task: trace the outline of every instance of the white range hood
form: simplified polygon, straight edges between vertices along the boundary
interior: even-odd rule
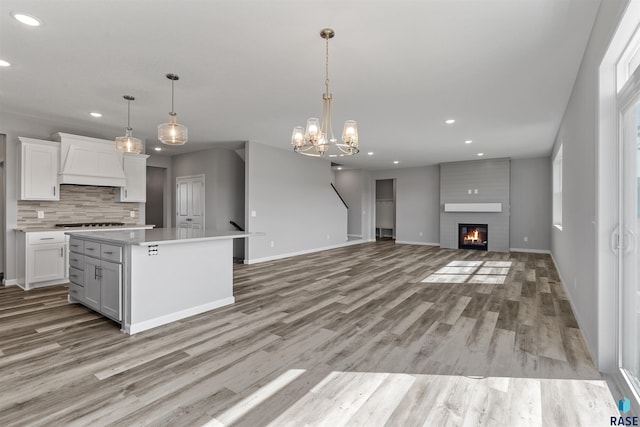
[[[59,175],[59,184],[68,184],[102,186],[123,187],[127,184],[123,166],[122,154],[115,150],[113,141],[99,139],[64,133],[55,133],[54,138],[61,142],[60,159],[61,168]]]

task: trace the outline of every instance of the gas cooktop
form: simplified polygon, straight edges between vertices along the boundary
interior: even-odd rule
[[[124,226],[125,224],[121,222],[87,222],[83,223],[78,223],[56,224],[55,227],[58,228],[69,228],[90,227],[105,227],[120,226]]]

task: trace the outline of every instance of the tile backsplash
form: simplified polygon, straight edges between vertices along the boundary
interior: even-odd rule
[[[60,201],[18,201],[17,224],[18,228],[37,227],[50,227],[60,223],[99,222],[122,222],[126,224],[137,224],[139,216],[139,203],[126,203],[116,202],[116,187],[111,187],[68,185],[60,185]],[[44,219],[37,219],[37,211],[44,211]],[[135,211],[135,218],[130,218],[130,211]]]

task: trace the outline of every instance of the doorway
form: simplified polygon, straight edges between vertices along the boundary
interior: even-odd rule
[[[205,229],[205,175],[194,175],[196,176],[176,177],[176,228]]]
[[[383,239],[395,239],[396,233],[396,179],[382,179],[376,181],[376,240]]]
[[[164,186],[166,177],[167,169],[165,168],[151,166],[147,166],[146,175],[146,195],[145,218],[145,224],[153,225],[157,228],[164,228],[166,227],[164,203]]]

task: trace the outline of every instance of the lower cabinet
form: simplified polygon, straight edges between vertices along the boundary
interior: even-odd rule
[[[88,256],[85,257],[84,276],[84,296],[85,304],[90,307],[115,320],[122,320],[121,315],[122,264],[96,259]]]
[[[88,240],[80,240],[74,236],[69,243],[73,251],[70,256],[70,266],[69,271],[70,283],[69,292],[72,299],[116,321],[122,321],[122,291],[123,269],[122,247],[103,244]]]
[[[65,283],[67,278],[67,246],[64,231],[46,231],[44,232],[18,232],[16,241],[17,269],[17,282],[23,289],[31,289],[39,287]]]

